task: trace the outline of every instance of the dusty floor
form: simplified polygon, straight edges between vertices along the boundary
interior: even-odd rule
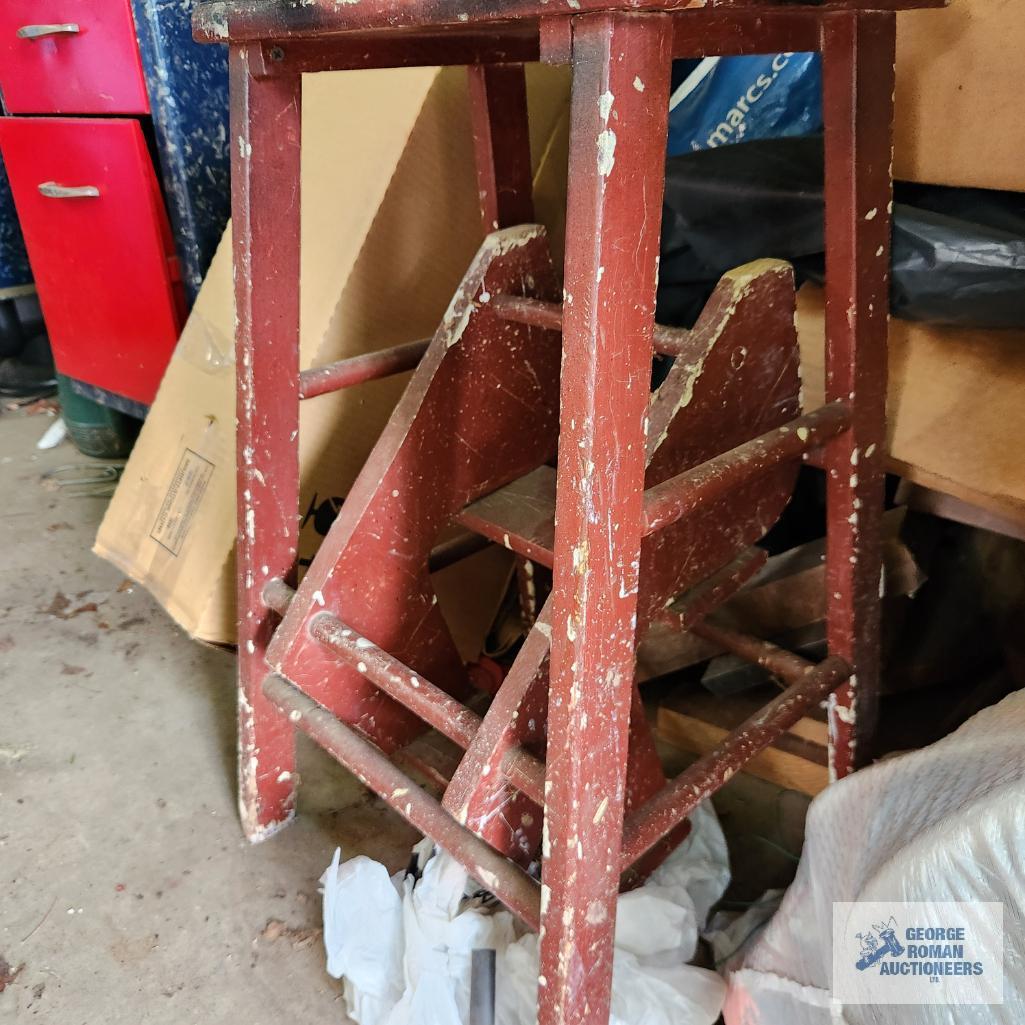
[[[86,462],[68,442],[47,453],[34,445],[52,419],[0,411],[0,810],[0,1021],[82,1025],[343,1024],[340,986],[324,973],[317,882],[337,845],[346,857],[365,852],[399,869],[417,835],[369,796],[347,773],[301,736],[299,818],[286,832],[255,848],[242,841],[235,811],[234,656],[190,641],[143,590],[89,552],[106,500],[68,497],[47,485],[45,472],[62,464]],[[729,896],[748,901],[790,880],[808,799],[739,774],[716,799],[737,878]]]
[[[74,1025],[178,1025],[342,1023],[340,987],[323,972],[317,880],[338,844],[346,855],[366,853],[400,866],[414,838],[328,758],[303,742],[299,758],[303,782],[298,821],[289,830],[259,847],[250,847],[241,840],[234,806],[234,656],[190,642],[141,588],[123,589],[124,576],[89,553],[105,500],[67,497],[46,488],[40,478],[48,468],[84,460],[68,443],[43,454],[34,444],[52,420],[3,411],[0,415],[0,744],[0,959],[0,1021]]]

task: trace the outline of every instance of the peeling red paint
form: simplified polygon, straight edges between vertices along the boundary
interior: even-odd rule
[[[305,730],[399,812],[445,847],[540,934],[539,1025],[603,1025],[608,1015],[617,891],[636,880],[684,834],[689,811],[818,701],[849,679],[830,700],[831,769],[842,776],[865,754],[878,685],[879,524],[883,444],[894,22],[894,8],[938,6],[942,0],[830,0],[813,8],[755,0],[633,0],[610,6],[607,0],[450,0],[266,3],[261,0],[219,0],[198,5],[197,34],[231,41],[238,423],[239,764],[241,817],[248,836],[260,840],[288,821],[294,808],[294,729]],[[298,337],[300,72],[339,68],[468,62],[482,220],[490,235],[433,338],[299,374]],[[670,57],[820,47],[825,57],[827,252],[827,408],[801,415],[791,271],[763,260],[726,275],[692,332],[653,324]],[[707,635],[786,679],[789,688],[675,781],[665,783],[633,678],[636,640],[655,619]],[[814,667],[772,645],[702,621],[761,565],[751,548],[783,510],[802,456],[822,450],[829,480],[829,658]],[[299,399],[416,367],[411,383],[298,591],[293,590],[298,518],[298,407]],[[477,549],[472,537],[437,545],[441,532],[456,523],[514,551],[530,633],[483,718],[462,704],[472,685],[437,606],[428,571]],[[562,304],[541,228],[517,224],[532,217],[523,68],[543,47],[546,60],[570,60],[574,74],[566,274]],[[388,759],[411,761],[403,746],[430,724],[467,750],[439,804]],[[652,349],[677,357],[666,382],[648,395]],[[538,610],[534,564],[554,569],[554,592]],[[522,871],[541,851],[542,886]],[[360,35],[403,24],[421,31]]]

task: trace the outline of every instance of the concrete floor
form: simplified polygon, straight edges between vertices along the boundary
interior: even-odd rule
[[[299,815],[291,828],[256,848],[241,839],[235,804],[234,655],[191,642],[147,594],[89,551],[107,501],[63,495],[44,478],[46,471],[63,464],[89,462],[68,443],[42,453],[34,445],[53,419],[6,411],[0,413],[0,681],[0,985],[0,1021],[95,1025],[341,1024],[345,1022],[340,985],[325,974],[321,943],[318,880],[338,845],[346,857],[366,853],[398,870],[418,836],[301,735]],[[715,799],[731,850],[735,879],[729,896],[749,900],[791,879],[808,799],[739,773]]]
[[[0,1021],[96,1025],[178,1025],[336,1023],[344,1021],[339,985],[324,973],[317,880],[339,844],[345,857],[364,852],[399,868],[417,837],[366,794],[345,771],[300,738],[301,795],[298,820],[290,829],[257,848],[242,842],[234,803],[234,655],[189,641],[146,593],[89,552],[106,501],[65,496],[48,487],[41,475],[60,464],[87,462],[68,442],[49,452],[36,452],[35,443],[53,419],[6,411],[0,415],[0,698],[0,984],[15,975],[0,994]]]

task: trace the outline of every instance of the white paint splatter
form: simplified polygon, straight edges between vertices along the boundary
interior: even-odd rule
[[[598,159],[597,166],[598,172],[601,177],[607,178],[612,171],[615,161],[616,133],[610,129],[605,129],[598,135]]]
[[[598,135],[597,143],[598,155],[597,168],[600,176],[607,178],[612,171],[615,161],[616,135],[614,131],[608,127],[608,122],[614,101],[614,95],[607,89],[599,98],[599,115],[605,127]]]

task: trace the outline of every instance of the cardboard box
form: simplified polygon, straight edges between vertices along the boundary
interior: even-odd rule
[[[1025,112],[1021,92],[1021,55],[1025,48],[1025,25],[1020,0],[952,0],[947,8],[902,13],[898,19],[895,162],[896,178],[934,184],[1025,191],[1025,170],[1021,141],[1025,134]]]
[[[482,239],[464,69],[411,68],[312,75],[304,78],[302,197],[301,365],[305,368],[432,335]],[[233,332],[234,312],[229,228],[217,252],[153,406],[96,538],[94,550],[147,588],[191,636],[210,642],[234,641],[235,445]],[[300,415],[301,511],[300,561],[311,559],[339,504],[368,455],[409,377],[401,375],[303,402]],[[562,70],[539,66],[528,69],[532,143],[536,171],[539,216],[551,216],[558,237],[565,186],[564,144],[557,141],[567,125],[568,79]],[[456,639],[467,657],[474,657],[496,607],[508,566],[508,554],[492,549],[438,575],[439,601],[460,604],[449,618],[460,621]]]
[[[889,333],[888,469],[917,484],[954,497],[1016,523],[1025,525],[1025,402],[1025,332],[1004,330],[968,330],[892,319]],[[805,409],[812,409],[823,403],[824,332],[823,295],[820,289],[806,285],[798,295],[797,327],[801,346]]]

